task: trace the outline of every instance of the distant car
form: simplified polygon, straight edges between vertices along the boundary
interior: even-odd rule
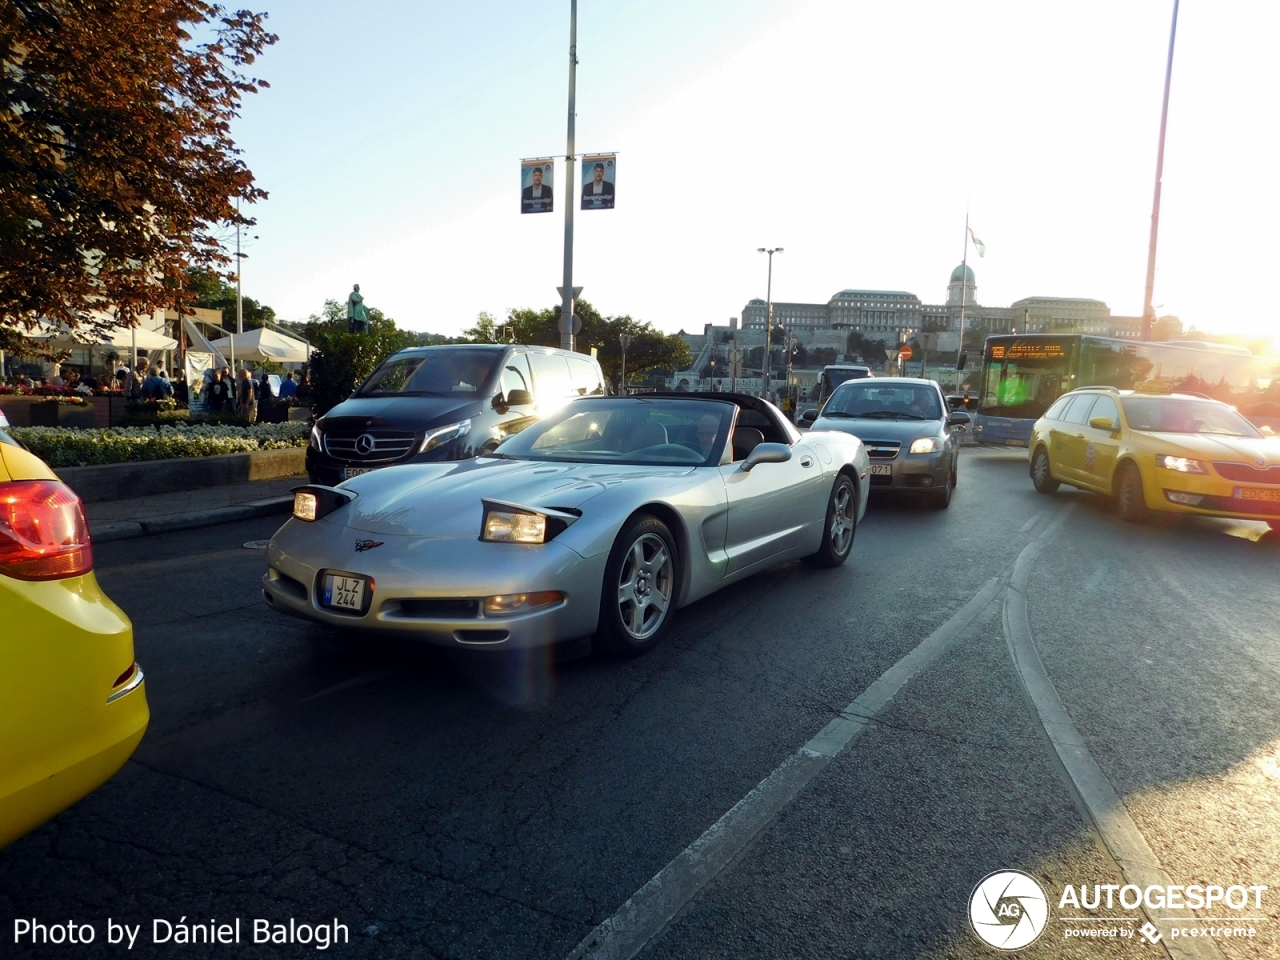
[[[1190,394],[1155,395],[1104,387],[1078,389],[1060,397],[1033,426],[1029,448],[1031,478],[1037,491],[1051,495],[1063,483],[1113,496],[1121,518],[1138,523],[1152,511],[1219,516],[1265,521],[1280,530],[1280,438],[1263,433],[1226,403]]]
[[[94,576],[92,548],[80,500],[42,461],[22,448],[2,428],[9,425],[0,413],[0,623],[0,836],[0,848],[67,808],[110,778],[129,759],[150,722],[141,669],[134,660],[132,626],[127,616],[101,591]]]
[[[797,433],[776,408],[757,398],[734,394],[653,394],[577,399],[475,460],[392,466],[333,486],[305,486],[296,491],[294,516],[271,539],[262,586],[266,603],[283,612],[336,627],[399,634],[438,645],[499,650],[542,646],[593,634],[616,655],[638,655],[654,646],[669,627],[676,609],[780,562],[803,557],[829,567],[845,563],[866,504],[869,463],[861,442],[845,433]]]
[[[951,428],[969,424],[969,415],[963,411],[949,411],[937,382],[918,378],[877,378],[849,381],[838,387],[814,422],[812,429],[847,432],[862,439],[870,459],[872,489],[897,490],[926,497],[937,508],[948,508],[956,484],[959,440]]]
[[[544,347],[479,344],[411,348],[392,355],[346,400],[326,413],[313,428],[306,456],[306,470],[312,483],[331,484],[393,464],[465,459],[489,450],[575,397],[605,394],[604,379],[598,362],[588,355]]]

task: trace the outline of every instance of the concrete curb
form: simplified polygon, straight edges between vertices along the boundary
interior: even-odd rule
[[[223,508],[137,521],[120,521],[90,527],[92,542],[100,543],[148,536],[291,512],[294,498],[290,495],[251,502]]]

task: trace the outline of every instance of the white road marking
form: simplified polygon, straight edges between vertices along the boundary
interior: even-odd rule
[[[1018,531],[1021,533],[1029,533],[1040,521],[1046,514],[1045,510],[1041,510],[1031,516]]]
[[[370,671],[326,688],[299,701],[299,704],[309,702],[335,693],[382,679],[401,672],[399,667],[385,667]]]
[[[633,957],[672,920],[679,911],[765,828],[835,756],[857,737],[909,681],[929,667],[999,594],[1003,586],[1003,576],[990,579],[961,609],[888,670],[808,742],[788,758],[594,930],[570,953],[569,960]]]
[[[1097,831],[1127,882],[1142,887],[1173,884],[1127,811],[1123,801],[1090,753],[1047,673],[1032,639],[1025,592],[1034,558],[1065,521],[1074,506],[1068,506],[1043,533],[1019,553],[1006,594],[1004,613],[1004,628],[1007,644],[1025,691],[1035,709],[1040,724],[1084,817]],[[1174,939],[1170,933],[1173,919],[1195,920],[1194,912],[1143,910],[1164,936],[1160,942],[1173,960],[1222,960],[1223,954],[1211,938]]]

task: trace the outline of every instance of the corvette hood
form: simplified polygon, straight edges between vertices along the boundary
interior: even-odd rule
[[[479,537],[484,498],[532,507],[578,509],[613,486],[649,477],[677,477],[689,474],[694,468],[686,466],[636,466],[540,462],[481,458],[473,460],[405,465],[383,469],[348,480],[342,486],[359,494],[353,503],[334,514],[332,520],[352,529],[380,535],[405,535],[432,538]]]

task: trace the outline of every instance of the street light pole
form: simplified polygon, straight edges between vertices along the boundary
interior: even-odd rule
[[[563,278],[560,330],[561,349],[574,351],[573,308],[573,213],[575,193],[574,186],[576,70],[576,32],[577,0],[571,0],[570,51],[566,161],[566,175],[562,195],[565,211]]]
[[[1179,0],[1174,0],[1161,114],[1149,247],[1148,261],[1145,284],[1142,326],[1142,341],[1150,341],[1152,324],[1154,319],[1153,294],[1163,169],[1167,122]]]
[[[622,396],[626,396],[626,369],[625,365],[626,359],[626,352],[631,339],[630,335],[626,334],[620,334],[619,339],[621,347],[621,354],[620,393]]]
[[[236,260],[237,264],[236,283],[236,311],[237,325],[236,330],[237,334],[243,333],[243,314],[241,280],[242,265],[241,246],[241,226],[237,221],[236,232]],[[239,201],[237,201],[237,216],[239,213]]]
[[[761,398],[768,400],[769,396],[771,365],[771,344],[773,313],[773,307],[771,293],[772,257],[775,253],[785,252],[782,247],[770,249],[762,247],[757,250],[768,255],[767,311],[766,324],[766,335],[764,348],[762,377],[763,381]]]

